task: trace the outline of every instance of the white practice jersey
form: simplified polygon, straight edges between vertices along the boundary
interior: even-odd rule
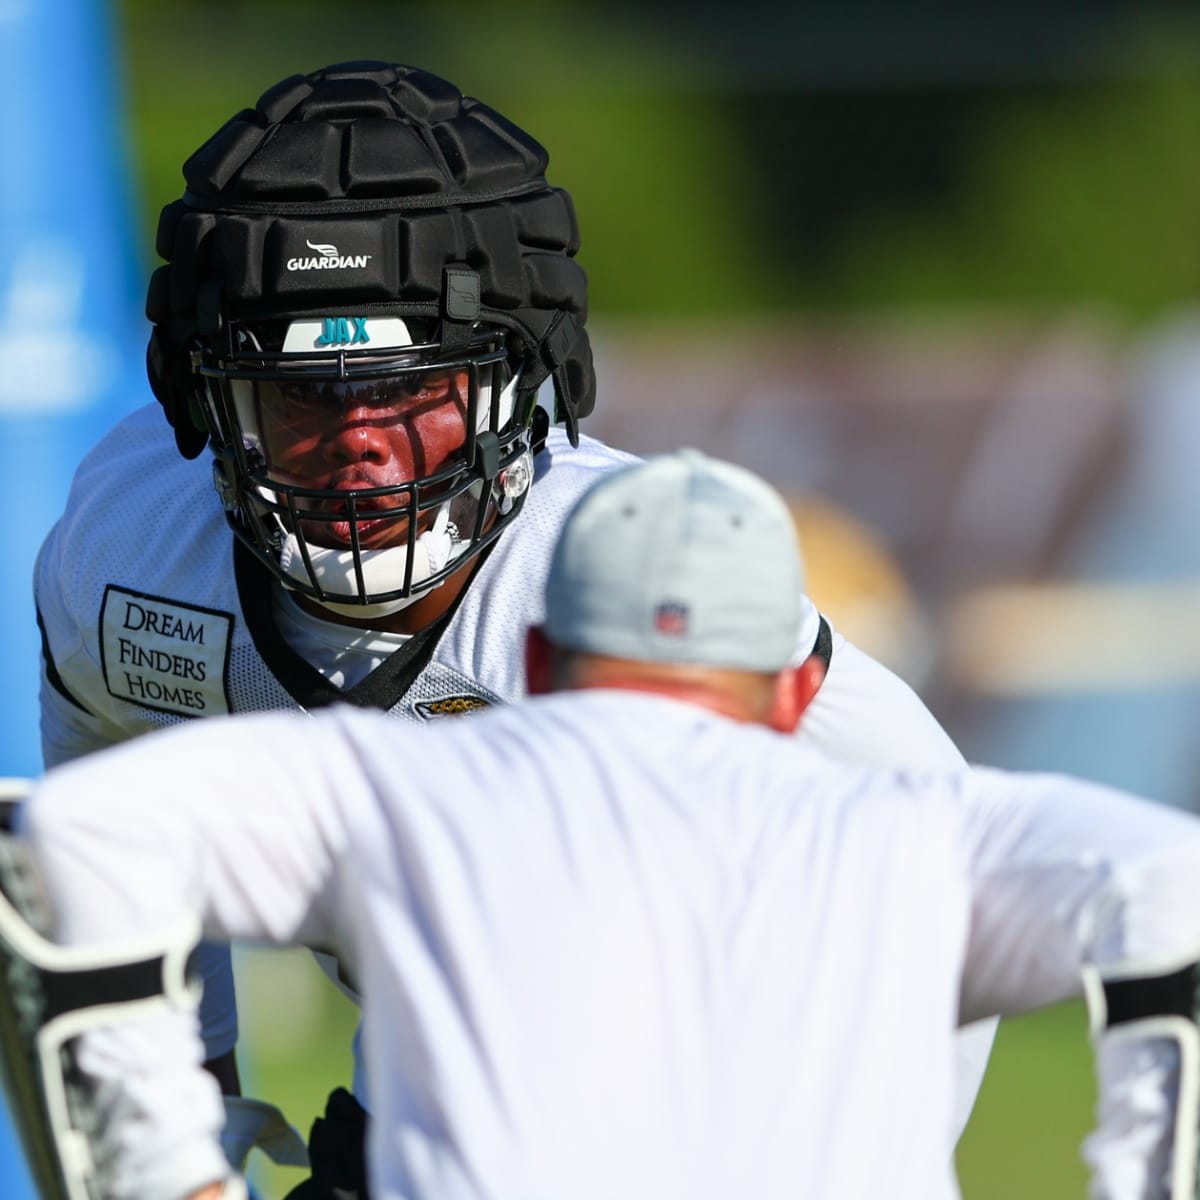
[[[375,1200],[709,1200],[817,1197],[841,1200],[945,1200],[958,1194],[952,1172],[953,1028],[962,1016],[1023,1011],[1079,994],[1084,963],[1111,977],[1174,969],[1200,956],[1200,820],[1067,778],[963,770],[948,775],[896,774],[843,766],[763,728],[738,724],[677,701],[609,690],[546,697],[418,732],[343,706],[301,725],[277,716],[214,722],[50,773],[24,812],[65,942],[83,944],[160,928],[198,912],[208,935],[331,947],[362,984],[371,1123],[369,1154]],[[124,1148],[118,1196],[133,1198],[167,1153],[182,1165],[175,1186],[201,1183],[200,1165],[221,1117],[216,1095],[197,1105],[195,1027],[180,1017],[141,1041],[129,1031],[89,1035],[86,1059],[111,1118],[106,1136]],[[1162,1196],[1147,1177],[1150,1148],[1136,1141],[1095,1155],[1097,1197]],[[1145,1065],[1125,1064],[1138,1078],[1111,1081],[1122,1095],[1148,1092],[1169,1115],[1171,1089]]]
[[[312,711],[340,694],[254,613],[271,594],[263,572],[239,589],[233,542],[212,483],[210,457],[182,460],[158,405],[148,405],[121,422],[81,463],[62,517],[48,537],[36,566],[35,589],[45,646],[41,715],[44,758],[49,767],[140,734],[200,717],[268,711]],[[477,573],[427,663],[403,694],[373,693],[369,703],[404,721],[424,725],[448,715],[513,701],[524,696],[523,655],[525,629],[543,618],[543,588],[552,550],[567,512],[598,475],[635,459],[587,437],[573,449],[561,430],[552,428],[524,508]],[[913,691],[898,678],[833,631],[829,673],[799,732],[800,740],[845,761],[921,769],[961,764],[959,752]],[[204,955],[205,997],[202,1013],[207,1055],[214,1058],[232,1049],[238,1032],[228,952],[225,948]],[[991,1022],[960,1037],[961,1089],[955,1124],[961,1130],[978,1090],[995,1030]],[[820,633],[821,617],[810,604],[796,657],[811,652]],[[380,671],[349,695],[368,694]],[[327,677],[338,667],[334,661],[321,664]]]

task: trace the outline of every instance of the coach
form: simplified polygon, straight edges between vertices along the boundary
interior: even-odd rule
[[[65,944],[91,947],[198,915],[207,936],[329,947],[350,967],[363,994],[373,1200],[713,1200],[790,1198],[948,1200],[958,1194],[952,1171],[953,1034],[959,1023],[1089,995],[1098,1052],[1102,1124],[1087,1144],[1096,1197],[1183,1197],[1195,1176],[1197,1052],[1193,966],[1200,954],[1200,820],[1072,779],[984,771],[909,776],[833,764],[789,738],[821,679],[820,659],[796,660],[802,566],[786,505],[761,479],[690,450],[610,473],[571,514],[549,570],[544,627],[530,631],[527,664],[532,700],[422,730],[361,710],[217,719],[143,739],[51,772],[22,813]],[[215,1083],[202,1072],[194,1015],[181,1011],[82,1037],[76,1062],[93,1096],[96,1171],[103,1193],[121,1200],[179,1200],[235,1188],[216,1140],[222,1113]]]

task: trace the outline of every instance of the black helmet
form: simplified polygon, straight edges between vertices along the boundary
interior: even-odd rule
[[[217,486],[234,532],[289,587],[354,616],[400,606],[437,583],[494,539],[519,510],[532,475],[531,454],[546,429],[537,388],[552,377],[555,414],[573,442],[594,401],[595,382],[586,332],[586,277],[575,259],[579,235],[570,196],[545,182],[546,150],[505,118],[431,73],[400,65],[357,61],[290,77],[226,124],[185,163],[186,192],[162,211],[156,248],[166,262],[152,276],[146,312],[154,326],[147,354],[150,382],[188,458],[212,444]],[[402,482],[314,483],[288,475],[270,432],[282,422],[328,419],[349,404],[393,413],[403,400],[452,385],[464,416],[461,448]]]

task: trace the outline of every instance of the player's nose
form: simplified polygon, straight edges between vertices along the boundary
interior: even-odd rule
[[[324,440],[322,448],[326,461],[334,466],[360,462],[388,463],[396,456],[399,442],[404,442],[404,432],[397,424],[381,420],[378,412],[363,408],[344,412],[339,423]]]

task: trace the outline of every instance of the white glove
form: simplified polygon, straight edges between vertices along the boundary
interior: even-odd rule
[[[225,1123],[220,1136],[221,1146],[228,1162],[240,1174],[244,1174],[249,1153],[256,1147],[263,1151],[271,1161],[279,1165],[305,1167],[309,1165],[306,1145],[302,1136],[286,1119],[278,1108],[263,1101],[240,1097],[224,1096]]]

